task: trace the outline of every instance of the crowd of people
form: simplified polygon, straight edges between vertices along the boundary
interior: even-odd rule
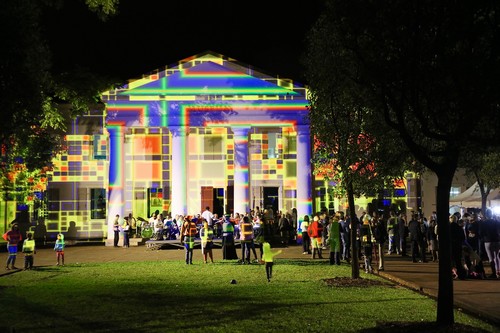
[[[374,211],[371,215],[365,212],[357,219],[357,228],[355,237],[358,251],[357,255],[366,273],[372,273],[374,264],[378,265],[378,271],[384,271],[384,255],[399,255],[410,258],[415,263],[424,263],[430,260],[434,262],[439,261],[439,230],[435,211],[427,218],[418,213],[412,213],[408,222],[406,214],[390,211],[387,217]],[[483,214],[467,213],[462,214],[456,213],[449,216],[450,228],[452,272],[454,278],[462,279],[473,278],[500,278],[500,218],[493,215],[490,209]],[[350,219],[341,212],[329,216],[327,212],[322,212],[314,215],[311,222],[309,216],[304,216],[300,229],[302,233],[303,254],[312,254],[312,258],[322,258],[322,250],[330,249],[330,264],[340,264],[341,259],[349,263],[352,257],[351,250],[351,237],[352,229]],[[483,264],[487,260],[491,273],[487,275]]]
[[[342,261],[350,263],[352,257],[351,248],[352,224],[349,217],[342,212],[331,214],[326,211],[319,212],[311,216],[303,216],[301,224],[297,225],[296,211],[289,213],[274,212],[270,209],[260,210],[258,207],[246,214],[225,215],[220,217],[210,211],[208,206],[202,213],[190,216],[165,216],[157,210],[148,220],[134,218],[131,213],[121,221],[120,216],[116,215],[113,227],[114,235],[114,246],[118,246],[119,236],[123,232],[123,247],[129,247],[129,238],[150,233],[148,237],[158,240],[179,240],[186,249],[185,264],[192,264],[195,239],[200,239],[204,263],[213,262],[213,240],[219,238],[222,242],[222,257],[226,260],[238,260],[243,264],[265,261],[267,248],[268,253],[267,262],[272,262],[271,247],[285,247],[301,239],[303,255],[311,255],[312,259],[323,259],[324,251],[329,250],[329,262],[333,265],[340,265]],[[384,271],[384,257],[388,255],[399,255],[410,258],[415,263],[435,262],[439,260],[439,230],[435,211],[427,218],[418,213],[412,213],[408,221],[406,213],[391,211],[387,214],[374,212],[370,215],[366,211],[357,219],[355,235],[358,250],[356,254],[366,273],[373,273],[375,264],[378,271]],[[489,210],[484,213],[456,213],[449,216],[450,230],[452,273],[454,278],[462,279],[473,278],[500,278],[500,219]],[[25,269],[32,269],[36,242],[36,234],[28,233],[24,241],[17,224],[13,222],[11,230],[4,234],[9,253],[5,269],[16,269],[15,265],[18,245],[22,245],[25,256]],[[64,265],[64,237],[59,233],[55,246],[58,265]],[[237,254],[235,242],[241,243],[241,256]],[[489,266],[489,275],[485,269],[485,261]],[[273,265],[269,264],[269,275]]]

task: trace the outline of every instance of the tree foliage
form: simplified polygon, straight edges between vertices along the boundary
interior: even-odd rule
[[[437,197],[437,212],[440,242],[439,283],[437,321],[441,324],[453,324],[453,287],[451,275],[450,236],[448,219],[449,193],[453,177],[463,148],[473,144],[487,147],[500,144],[495,135],[500,130],[499,89],[500,78],[499,27],[500,3],[492,1],[477,2],[469,1],[431,1],[332,0],[327,2],[323,21],[328,30],[324,35],[323,57],[330,56],[335,59],[331,64],[343,67],[347,57],[347,68],[354,68],[356,74],[349,77],[350,84],[340,86],[342,92],[350,95],[352,100],[356,100],[361,93],[363,106],[397,132],[407,148],[417,160],[436,174],[438,178]]]
[[[330,33],[335,29],[327,16],[322,16],[314,26],[309,36],[309,47],[306,59],[307,76],[310,87],[310,114],[311,132],[315,139],[313,159],[316,174],[335,182],[335,192],[337,196],[346,195],[349,201],[351,228],[356,231],[357,216],[355,216],[354,197],[368,194],[372,195],[392,186],[394,178],[403,178],[404,172],[415,168],[411,156],[401,143],[398,133],[385,124],[383,120],[370,107],[370,103],[365,99],[370,96],[355,83],[361,78],[357,65],[352,61],[354,57],[350,50],[335,47],[338,36]],[[352,267],[352,278],[359,278],[359,271],[357,257],[353,256]],[[356,232],[352,232],[352,253],[357,253]]]
[[[109,83],[87,71],[78,68],[66,73],[55,73],[52,69],[52,53],[44,37],[42,19],[44,10],[56,10],[61,1],[57,0],[34,1],[26,0],[5,0],[0,9],[0,39],[3,45],[0,55],[0,108],[3,119],[0,123],[1,175],[4,182],[10,179],[9,174],[22,162],[29,173],[50,165],[52,159],[62,148],[62,140],[68,120],[86,111],[99,100],[99,94]],[[88,7],[102,15],[113,13],[118,0],[86,0]]]

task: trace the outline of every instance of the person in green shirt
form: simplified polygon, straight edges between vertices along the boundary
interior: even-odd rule
[[[282,252],[281,250],[275,251],[271,251],[271,246],[268,242],[264,242],[263,245],[263,260],[265,263],[266,273],[268,281],[269,282],[271,281],[272,275],[273,259],[274,257]]]

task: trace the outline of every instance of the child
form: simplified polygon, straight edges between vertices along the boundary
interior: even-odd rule
[[[15,269],[19,269],[15,266],[16,256],[17,258],[18,244],[22,241],[22,237],[17,223],[12,223],[11,230],[4,234],[3,237],[7,242],[7,247],[9,254],[6,265],[6,270]],[[9,263],[12,266],[9,269]]]
[[[57,257],[57,266],[59,266],[62,259],[62,266],[64,266],[64,247],[65,249],[64,235],[60,233],[57,235],[57,239],[55,244],[54,251],[56,251]]]
[[[203,221],[203,226],[200,231],[201,242],[202,252],[205,265],[207,262],[207,255],[210,259],[212,264],[214,262],[213,259],[213,255],[212,251],[213,245],[213,230],[211,226],[209,226],[207,221]]]
[[[269,283],[272,276],[273,258],[273,257],[281,253],[282,252],[281,250],[274,252],[271,250],[271,246],[268,242],[264,242],[263,245],[263,259],[265,263],[267,279]]]
[[[25,240],[23,244],[22,251],[24,253],[25,257],[24,270],[33,269],[34,255],[36,253],[35,246],[35,239],[34,241],[32,232],[27,234],[27,239]]]

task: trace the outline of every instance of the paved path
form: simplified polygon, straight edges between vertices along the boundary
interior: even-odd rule
[[[184,250],[177,248],[158,250],[150,250],[144,246],[125,248],[117,247],[95,246],[67,246],[66,251],[66,263],[105,262],[119,262],[148,260],[152,261],[179,260],[184,260]],[[454,280],[454,297],[455,305],[467,312],[487,320],[500,328],[500,280]],[[386,278],[433,297],[437,297],[438,283],[438,263],[413,263],[410,258],[394,255],[386,256],[385,269],[380,275]],[[55,252],[51,249],[39,249],[35,257],[35,266],[55,265],[56,261]],[[302,248],[298,246],[291,246],[284,249],[279,258],[302,259],[310,257],[302,254]],[[195,263],[203,263],[200,249],[195,249],[194,258]],[[214,248],[214,260],[222,260],[222,254],[220,249]],[[0,271],[0,276],[19,272],[17,271],[7,271],[2,264]],[[6,251],[0,253],[0,262],[5,263],[7,256]],[[23,266],[22,253],[16,264],[17,268]]]

